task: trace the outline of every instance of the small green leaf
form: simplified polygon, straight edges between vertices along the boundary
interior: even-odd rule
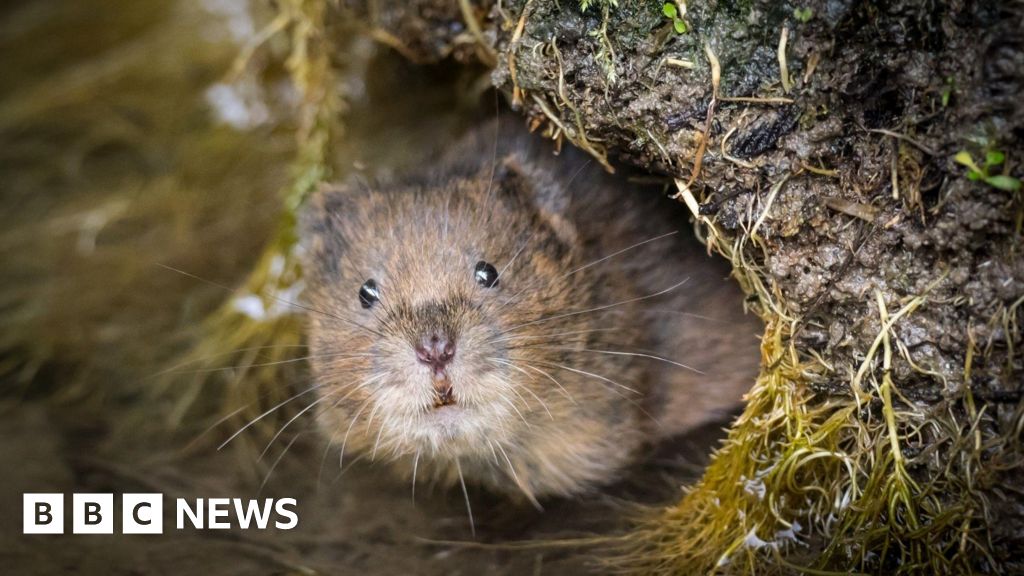
[[[972,169],[967,174],[967,178],[972,181],[978,181],[982,179],[982,174]]]
[[[971,155],[966,151],[962,150],[954,156],[954,161],[971,169],[980,172],[980,170],[975,163]]]
[[[679,19],[675,19],[673,23],[674,24],[674,28],[677,34],[685,34],[688,29],[686,24],[683,20]]]
[[[793,13],[795,18],[800,22],[805,23],[809,21],[813,16],[813,10],[809,8],[795,8]]]
[[[678,14],[677,9],[674,3],[670,2],[663,3],[663,14],[670,19],[675,20]]]
[[[985,159],[985,163],[987,167],[997,166],[1003,163],[1005,159],[1005,154],[999,151],[987,151]]]
[[[1018,179],[1010,176],[1002,175],[998,175],[985,178],[986,183],[996,188],[1007,191],[1014,192],[1021,190],[1022,186],[1022,182]]]
[[[955,89],[955,79],[951,76],[945,79],[946,86],[942,89],[941,94],[941,101],[944,108],[948,106]]]

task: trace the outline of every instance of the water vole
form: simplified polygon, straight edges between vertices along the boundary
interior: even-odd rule
[[[505,117],[496,143],[494,122],[477,129],[435,164],[416,174],[382,184],[352,183],[320,191],[306,211],[302,226],[310,317],[310,347],[317,389],[319,426],[344,452],[386,459],[408,474],[452,484],[463,478],[527,496],[570,495],[613,480],[643,444],[720,418],[739,404],[743,392],[752,384],[758,360],[756,320],[742,314],[742,294],[726,280],[728,268],[708,257],[685,229],[687,220],[678,204],[609,177],[573,151],[558,157]]]

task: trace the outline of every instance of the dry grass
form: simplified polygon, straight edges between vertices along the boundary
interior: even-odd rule
[[[228,416],[226,429],[244,425],[294,393],[289,384],[300,381],[305,347],[302,334],[301,271],[296,250],[296,214],[303,201],[318,184],[330,178],[332,170],[329,154],[341,130],[339,118],[345,104],[336,89],[332,58],[336,53],[327,30],[327,5],[315,0],[286,0],[278,4],[279,15],[270,26],[289,35],[291,54],[286,64],[293,81],[302,96],[298,134],[298,156],[295,162],[293,183],[284,193],[285,210],[273,241],[265,249],[247,280],[203,323],[203,333],[198,344],[186,353],[176,364],[187,369],[166,372],[158,391],[174,396],[176,406],[173,418],[180,419],[193,409],[207,411],[212,388],[216,386],[220,398],[216,412]],[[269,433],[288,411],[284,410],[271,418],[261,419],[253,428],[257,439]]]

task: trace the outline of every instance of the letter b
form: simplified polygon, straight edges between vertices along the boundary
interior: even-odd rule
[[[63,494],[57,493],[25,493],[23,497],[23,534],[63,534]]]
[[[73,494],[73,534],[113,534],[113,494]]]

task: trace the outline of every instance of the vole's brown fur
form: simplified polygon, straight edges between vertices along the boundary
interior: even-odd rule
[[[352,184],[320,192],[305,215],[303,232],[311,316],[312,359],[320,396],[319,421],[326,434],[346,452],[387,459],[406,472],[448,483],[464,478],[528,496],[569,495],[611,481],[643,444],[721,418],[740,403],[742,393],[752,384],[758,360],[756,321],[742,313],[742,294],[725,279],[729,269],[708,257],[688,233],[685,214],[674,203],[648,191],[634,191],[571,153],[557,157],[505,118],[496,152],[494,122],[474,132],[434,168],[412,178],[383,185]],[[444,376],[455,405],[440,407],[432,369],[416,359],[416,345],[429,334],[443,334],[456,344]],[[487,261],[500,273],[498,285],[489,289],[473,280],[476,262]],[[359,289],[367,279],[375,280],[381,299],[367,310],[360,304]]]

